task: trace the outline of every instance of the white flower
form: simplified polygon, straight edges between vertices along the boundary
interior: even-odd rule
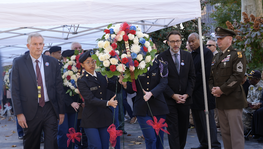
[[[135,36],[132,34],[128,34],[128,36],[129,40],[133,40]]]
[[[68,71],[67,71],[64,73],[65,77],[68,76]]]
[[[120,24],[116,24],[114,28],[113,28],[116,35],[119,31],[120,29]]]
[[[140,29],[137,25],[136,27],[136,31],[142,32],[141,31],[141,27]]]
[[[111,57],[110,62],[112,65],[117,65],[118,63],[118,59],[114,58],[112,58]]]
[[[133,41],[134,43],[135,44],[139,44],[139,41],[138,37],[134,37]]]
[[[150,46],[150,42],[146,41],[145,40],[145,45],[144,43],[145,47],[149,48],[148,47]]]
[[[107,40],[110,38],[110,34],[106,34],[105,37],[106,41]]]
[[[67,63],[63,66],[65,70],[66,68],[67,70],[68,64]]]
[[[72,55],[74,56],[71,56],[71,61],[74,61],[76,59],[76,55]]]
[[[122,60],[125,56],[127,59],[127,54],[122,54],[121,57]]]
[[[69,61],[68,64],[68,65],[72,65],[73,63],[73,61]]]
[[[75,87],[73,85],[69,85],[69,87],[73,90],[75,90]]]
[[[135,67],[134,66],[130,66],[129,69],[130,71],[134,71],[135,69]]]
[[[104,68],[105,67],[109,67],[110,65],[110,61],[108,60],[107,60],[103,61]]]
[[[123,37],[123,35],[119,35],[116,37],[118,37],[117,41],[122,41]]]
[[[142,54],[138,54],[137,56],[137,60],[141,61],[143,59],[143,55]]]
[[[142,32],[136,32],[136,34],[138,38],[142,38],[144,36]]]
[[[146,65],[145,61],[141,61],[138,67],[140,69],[144,69]]]
[[[100,55],[99,58],[100,61],[104,61],[105,59],[105,55]]]
[[[110,59],[111,55],[108,53],[106,53],[105,56],[105,60],[106,60]]]
[[[64,73],[62,76],[62,79],[66,78],[65,77]]]
[[[109,52],[113,50],[114,49],[110,46],[107,47],[103,49],[105,49],[105,52],[109,53]]]
[[[151,61],[151,56],[149,54],[147,57],[146,55],[145,62],[148,63]]]
[[[116,34],[112,34],[111,37],[111,39],[114,39],[116,36]]]
[[[99,41],[98,43],[98,47],[101,48],[103,48],[104,42],[105,41]],[[97,52],[98,52],[98,51],[97,50]]]
[[[68,86],[68,82],[63,82],[64,86]]]
[[[143,34],[144,37],[149,38],[149,35],[147,34]]]
[[[75,91],[78,95],[79,94],[79,90],[77,89],[75,89]]]
[[[110,46],[110,42],[109,41],[105,41],[103,47],[104,49]]]
[[[74,66],[72,66],[72,68],[73,72],[77,72],[79,70]]]
[[[131,47],[131,52],[137,53],[136,54],[140,52],[140,50],[141,46],[137,44],[133,44]]]
[[[150,45],[148,48],[148,52],[151,52],[152,51],[152,47]]]
[[[77,77],[74,75],[72,75],[71,78],[72,80],[77,81]]]
[[[126,68],[127,67],[123,64],[119,64],[117,67],[117,71],[122,72],[124,72]]]
[[[73,75],[73,71],[68,71],[68,75],[71,76]]]

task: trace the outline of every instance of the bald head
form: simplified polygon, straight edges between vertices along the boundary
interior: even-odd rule
[[[77,42],[73,42],[71,46],[71,50],[80,50],[78,51],[82,50],[82,48],[81,44]]]

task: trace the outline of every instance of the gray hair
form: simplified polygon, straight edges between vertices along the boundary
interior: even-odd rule
[[[28,35],[27,41],[28,45],[31,41],[32,37],[41,37],[43,40],[44,42],[44,39],[42,35],[38,33],[32,33]]]
[[[188,37],[188,38],[192,35],[194,35],[196,39],[200,40],[199,39],[199,34],[198,34],[194,32],[195,33],[191,33]]]
[[[211,41],[216,43],[216,41],[212,39],[208,39],[207,41]]]
[[[73,49],[73,45],[76,44],[82,45],[78,42],[72,42],[71,46],[71,50],[76,50],[74,49]]]

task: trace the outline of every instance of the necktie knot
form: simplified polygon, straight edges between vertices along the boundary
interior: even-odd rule
[[[35,60],[36,63],[40,62],[38,61],[40,60]]]

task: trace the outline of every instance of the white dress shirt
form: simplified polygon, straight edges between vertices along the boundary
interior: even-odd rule
[[[38,59],[39,62],[38,63],[40,70],[40,71],[42,78],[44,93],[45,102],[49,101],[49,98],[47,92],[45,81],[44,65],[43,63],[44,63],[42,56],[42,54]],[[36,59],[34,58],[30,55],[30,57],[31,57],[34,70],[34,71],[37,79],[36,66]],[[38,100],[39,102],[39,99]]]

